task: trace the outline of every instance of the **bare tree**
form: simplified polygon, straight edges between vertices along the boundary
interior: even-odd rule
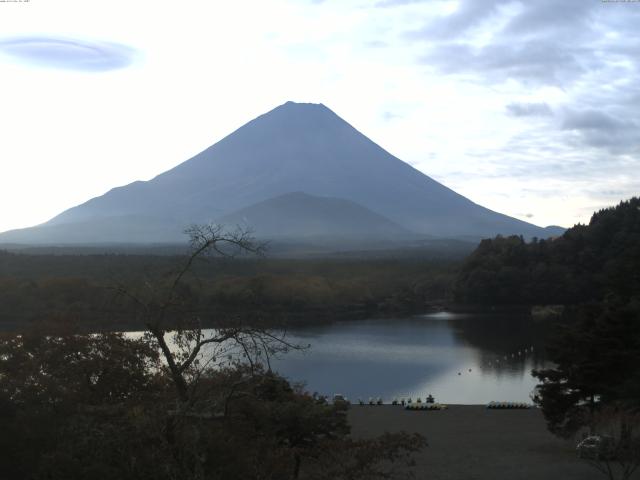
[[[211,254],[221,257],[232,257],[245,254],[262,255],[266,245],[257,243],[249,231],[238,228],[232,231],[225,230],[221,225],[194,225],[184,232],[190,236],[190,252],[180,267],[162,279],[146,279],[142,291],[135,292],[132,288],[122,285],[117,286],[118,293],[130,299],[135,306],[138,318],[146,327],[145,338],[160,350],[178,395],[179,407],[183,412],[192,407],[199,378],[208,369],[241,359],[251,366],[264,363],[270,369],[270,359],[274,354],[301,347],[286,340],[286,331],[276,331],[245,324],[239,320],[231,324],[208,320],[207,324],[217,324],[216,328],[205,330],[196,299],[186,284],[187,277],[192,274],[196,263]]]
[[[144,340],[160,351],[177,395],[176,408],[168,412],[165,434],[177,464],[181,464],[191,479],[205,479],[206,448],[202,445],[201,422],[224,417],[231,397],[241,385],[234,385],[228,392],[198,391],[203,386],[211,383],[199,381],[207,372],[240,363],[248,364],[251,370],[264,362],[270,371],[270,358],[275,354],[300,347],[286,341],[286,333],[244,324],[240,321],[228,322],[205,320],[216,328],[203,329],[202,315],[208,314],[198,307],[199,297],[192,293],[186,277],[195,275],[193,271],[197,262],[212,254],[221,257],[232,257],[243,254],[262,255],[266,245],[257,243],[249,231],[238,228],[232,231],[225,230],[221,225],[194,225],[184,232],[190,236],[190,252],[179,267],[165,276],[145,279],[142,288],[135,289],[122,285],[117,286],[117,292],[131,301],[135,309],[136,316],[145,326]],[[243,378],[240,383],[249,381]]]

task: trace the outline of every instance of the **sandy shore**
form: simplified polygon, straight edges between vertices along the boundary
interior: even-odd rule
[[[576,457],[575,444],[558,439],[547,431],[543,417],[539,409],[521,410],[489,410],[482,406],[454,405],[443,411],[408,411],[396,406],[363,406],[355,405],[350,408],[349,417],[354,438],[374,436],[386,432],[418,432],[427,438],[429,446],[415,457],[417,463],[415,470],[417,479],[444,480],[462,479],[467,480],[578,480],[605,479],[603,475]]]

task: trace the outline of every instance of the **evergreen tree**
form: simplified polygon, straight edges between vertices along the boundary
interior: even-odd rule
[[[636,302],[622,303],[611,299],[605,304],[592,304],[571,309],[566,314],[570,321],[561,326],[554,342],[547,347],[550,359],[557,366],[549,369],[534,371],[533,375],[543,382],[539,386],[539,402],[551,431],[562,436],[570,436],[582,427],[590,424],[595,412],[605,405],[620,405],[631,409],[640,408],[640,389],[637,384],[640,377],[640,308]]]

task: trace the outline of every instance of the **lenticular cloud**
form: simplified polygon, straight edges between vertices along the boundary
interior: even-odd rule
[[[39,36],[0,39],[0,52],[21,62],[36,66],[83,71],[96,72],[113,70],[127,67],[133,63],[135,55],[135,50],[124,45],[108,42]]]

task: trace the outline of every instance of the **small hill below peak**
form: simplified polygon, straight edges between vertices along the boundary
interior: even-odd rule
[[[255,204],[239,210],[222,218],[221,223],[227,225],[235,225],[250,228],[257,237],[275,239],[312,239],[333,240],[337,243],[345,240],[380,241],[401,241],[416,237],[410,231],[394,222],[354,202],[339,198],[314,196],[303,192],[290,192]]]

